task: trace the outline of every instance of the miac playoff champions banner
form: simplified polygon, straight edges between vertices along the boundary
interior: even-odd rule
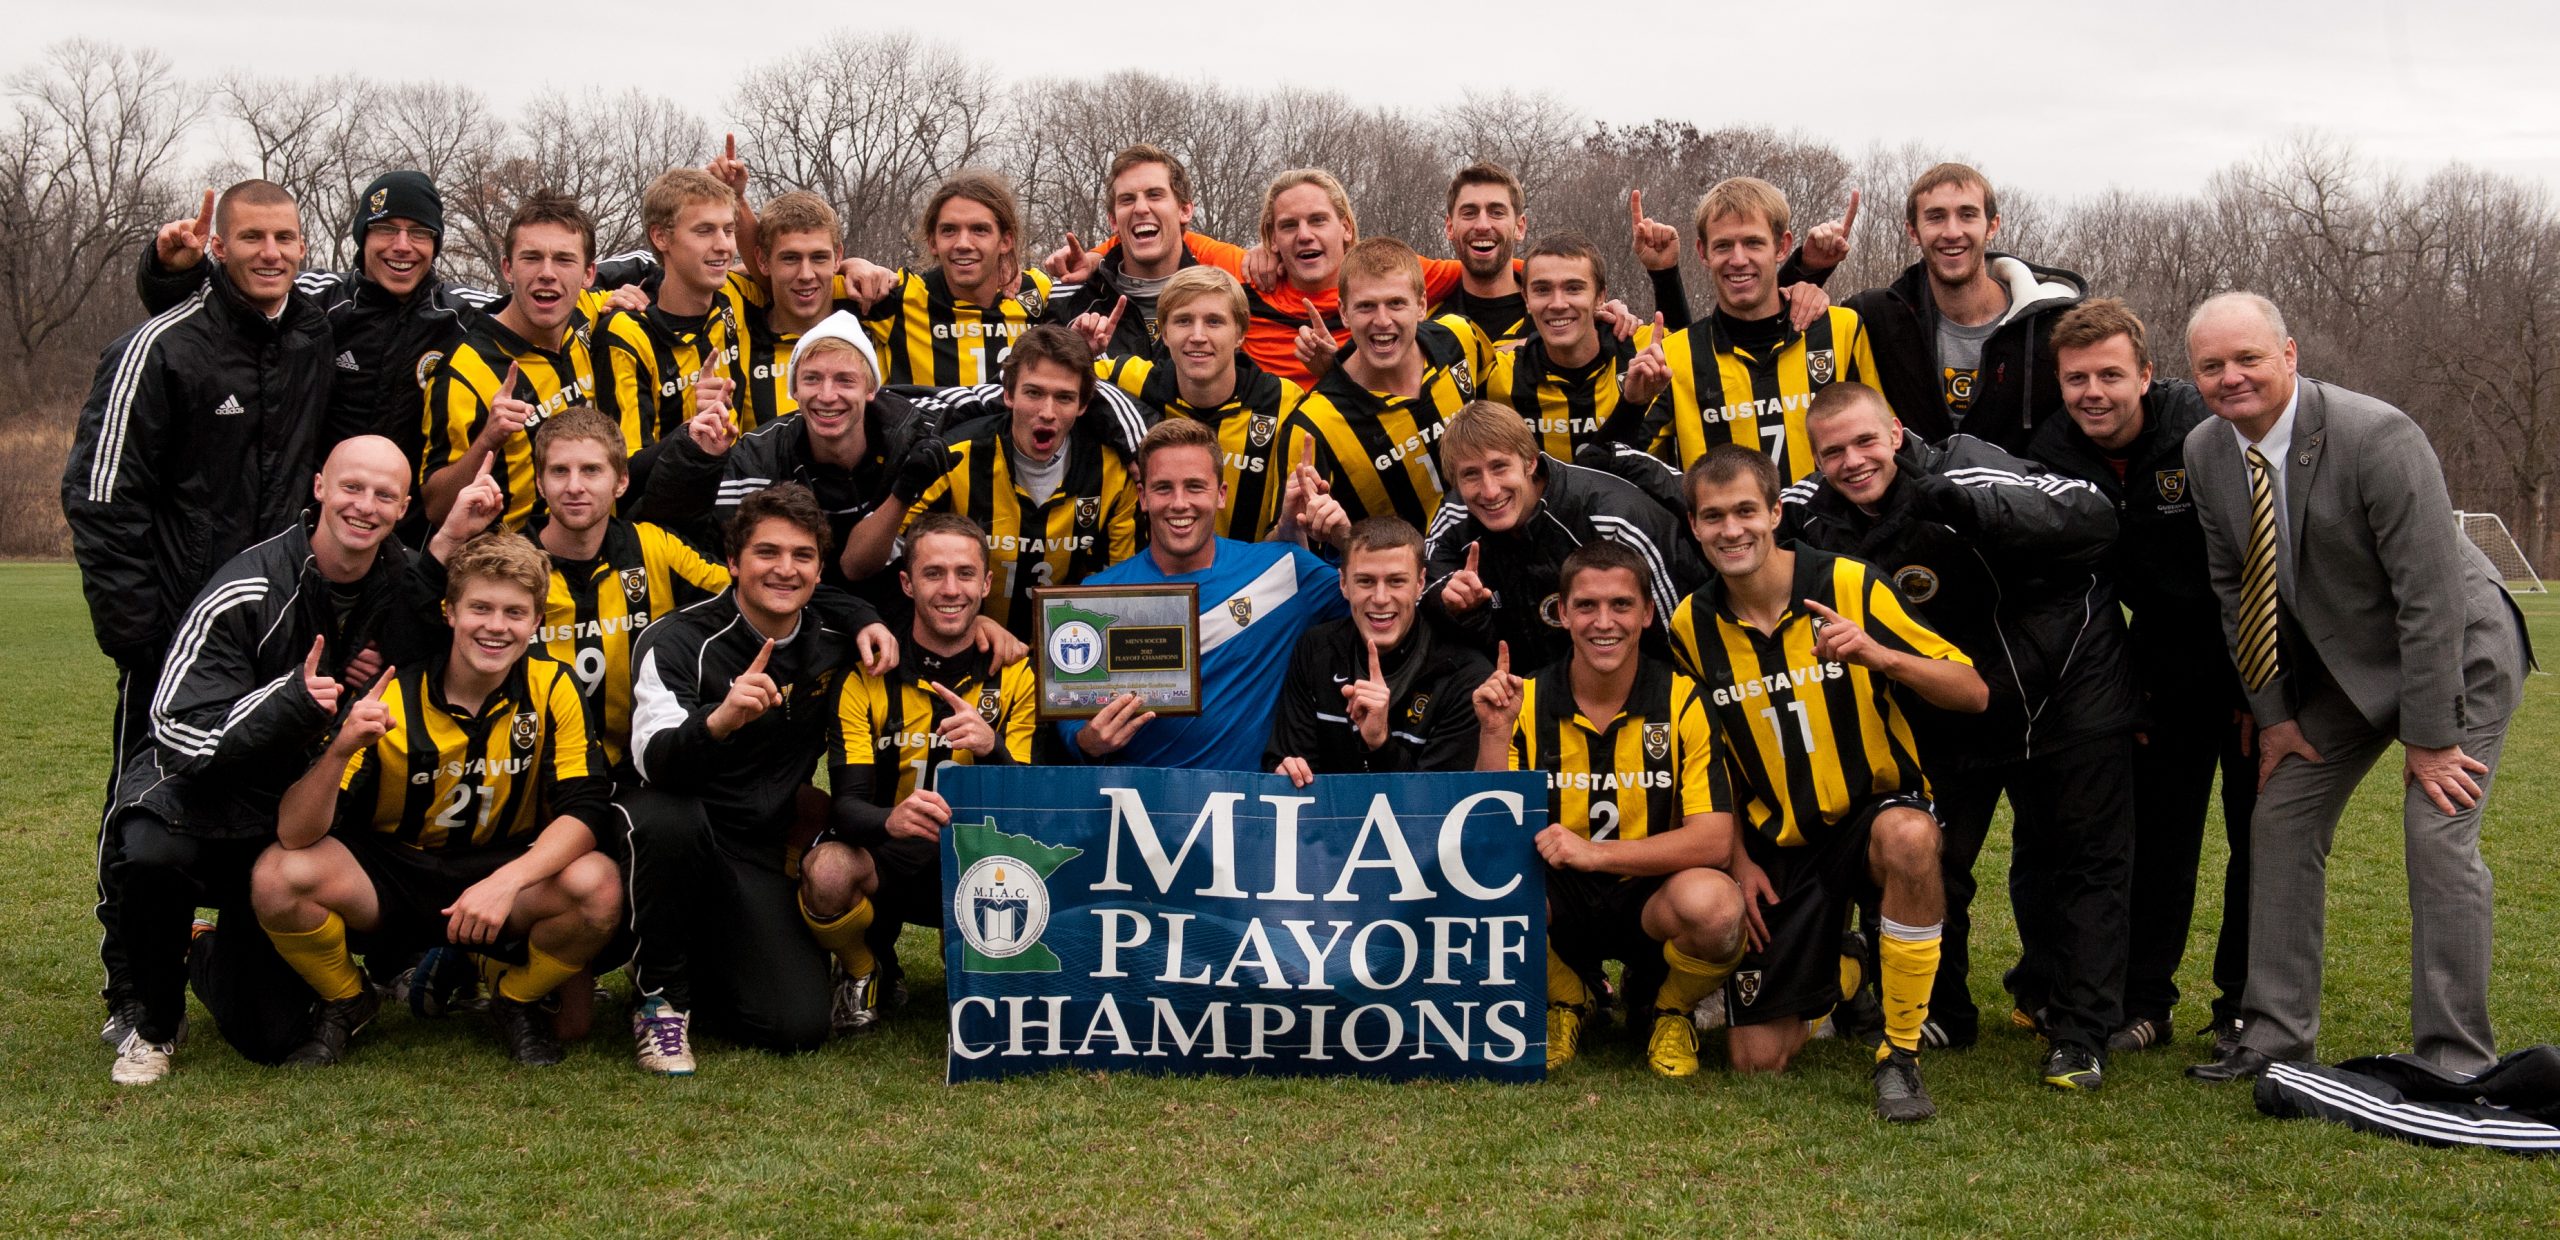
[[[937,783],[953,814],[942,835],[946,965],[950,1011],[949,1079],[956,1082],[1059,1069],[1541,1080],[1545,1062],[1545,891],[1532,839],[1545,820],[1544,776],[1534,773],[1322,777],[1303,790],[1279,776],[1232,772],[947,765]]]

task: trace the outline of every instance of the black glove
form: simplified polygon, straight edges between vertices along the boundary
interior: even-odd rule
[[[891,489],[893,496],[903,504],[912,505],[940,478],[954,466],[956,455],[939,436],[926,436],[914,442],[898,465]]]
[[[1965,529],[1972,525],[1973,510],[1960,485],[1943,476],[1915,471],[1906,476],[1911,492],[1910,507],[1916,515]]]

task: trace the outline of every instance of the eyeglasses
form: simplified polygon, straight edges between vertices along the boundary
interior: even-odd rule
[[[367,228],[367,237],[387,240],[396,240],[404,237],[414,244],[433,245],[438,237],[435,230],[419,224],[376,223]]]

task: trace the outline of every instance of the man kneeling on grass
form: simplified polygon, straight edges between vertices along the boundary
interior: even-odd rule
[[[1723,868],[1737,855],[1727,781],[1718,764],[1710,715],[1699,685],[1639,650],[1639,635],[1656,622],[1649,567],[1639,554],[1616,542],[1593,541],[1568,554],[1558,572],[1562,621],[1571,643],[1567,657],[1524,680],[1510,672],[1508,644],[1472,700],[1479,723],[1478,771],[1541,770],[1549,774],[1551,822],[1534,841],[1544,864],[1549,929],[1547,1055],[1551,1072],[1573,1059],[1607,959],[1623,961],[1630,1017],[1651,1005],[1647,1062],[1659,1076],[1689,1076],[1699,1072],[1698,1034],[1690,1013],[1733,969],[1745,950],[1741,893]]]
[[[544,553],[517,534],[490,534],[467,543],[449,566],[445,613],[454,634],[446,657],[421,668],[386,673],[351,711],[323,754],[281,802],[277,840],[259,859],[250,883],[256,915],[281,954],[323,999],[310,1040],[286,1060],[297,1066],[334,1065],[381,1004],[350,956],[350,930],[381,947],[445,943],[478,954],[492,994],[489,1011],[510,1054],[518,1063],[547,1067],[563,1057],[549,1014],[536,1006],[602,948],[619,922],[620,872],[594,845],[609,801],[606,766],[569,667],[547,658],[527,658],[551,568]]]
[[[1878,570],[1862,561],[1778,542],[1780,473],[1772,459],[1745,445],[1708,447],[1683,480],[1694,532],[1717,576],[1678,606],[1669,626],[1676,660],[1709,700],[1743,835],[1728,867],[1743,894],[1751,952],[1734,967],[1724,993],[1731,1063],[1737,1071],[1781,1072],[1842,995],[1838,947],[1853,902],[1880,898],[1879,971],[1885,1030],[1873,1074],[1878,1115],[1891,1122],[1914,1122],[1936,1113],[1919,1075],[1917,1055],[1939,954],[1944,901],[1939,868],[1940,831],[1900,697],[1907,693],[1951,712],[1983,711],[1989,690],[1964,653],[1913,615]]]

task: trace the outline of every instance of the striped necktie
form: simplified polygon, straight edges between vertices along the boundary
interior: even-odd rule
[[[2251,520],[2241,582],[2242,590],[2237,619],[2236,665],[2247,687],[2254,691],[2264,686],[2280,669],[2277,635],[2278,604],[2275,515],[2270,463],[2254,445],[2244,450],[2249,474]]]

